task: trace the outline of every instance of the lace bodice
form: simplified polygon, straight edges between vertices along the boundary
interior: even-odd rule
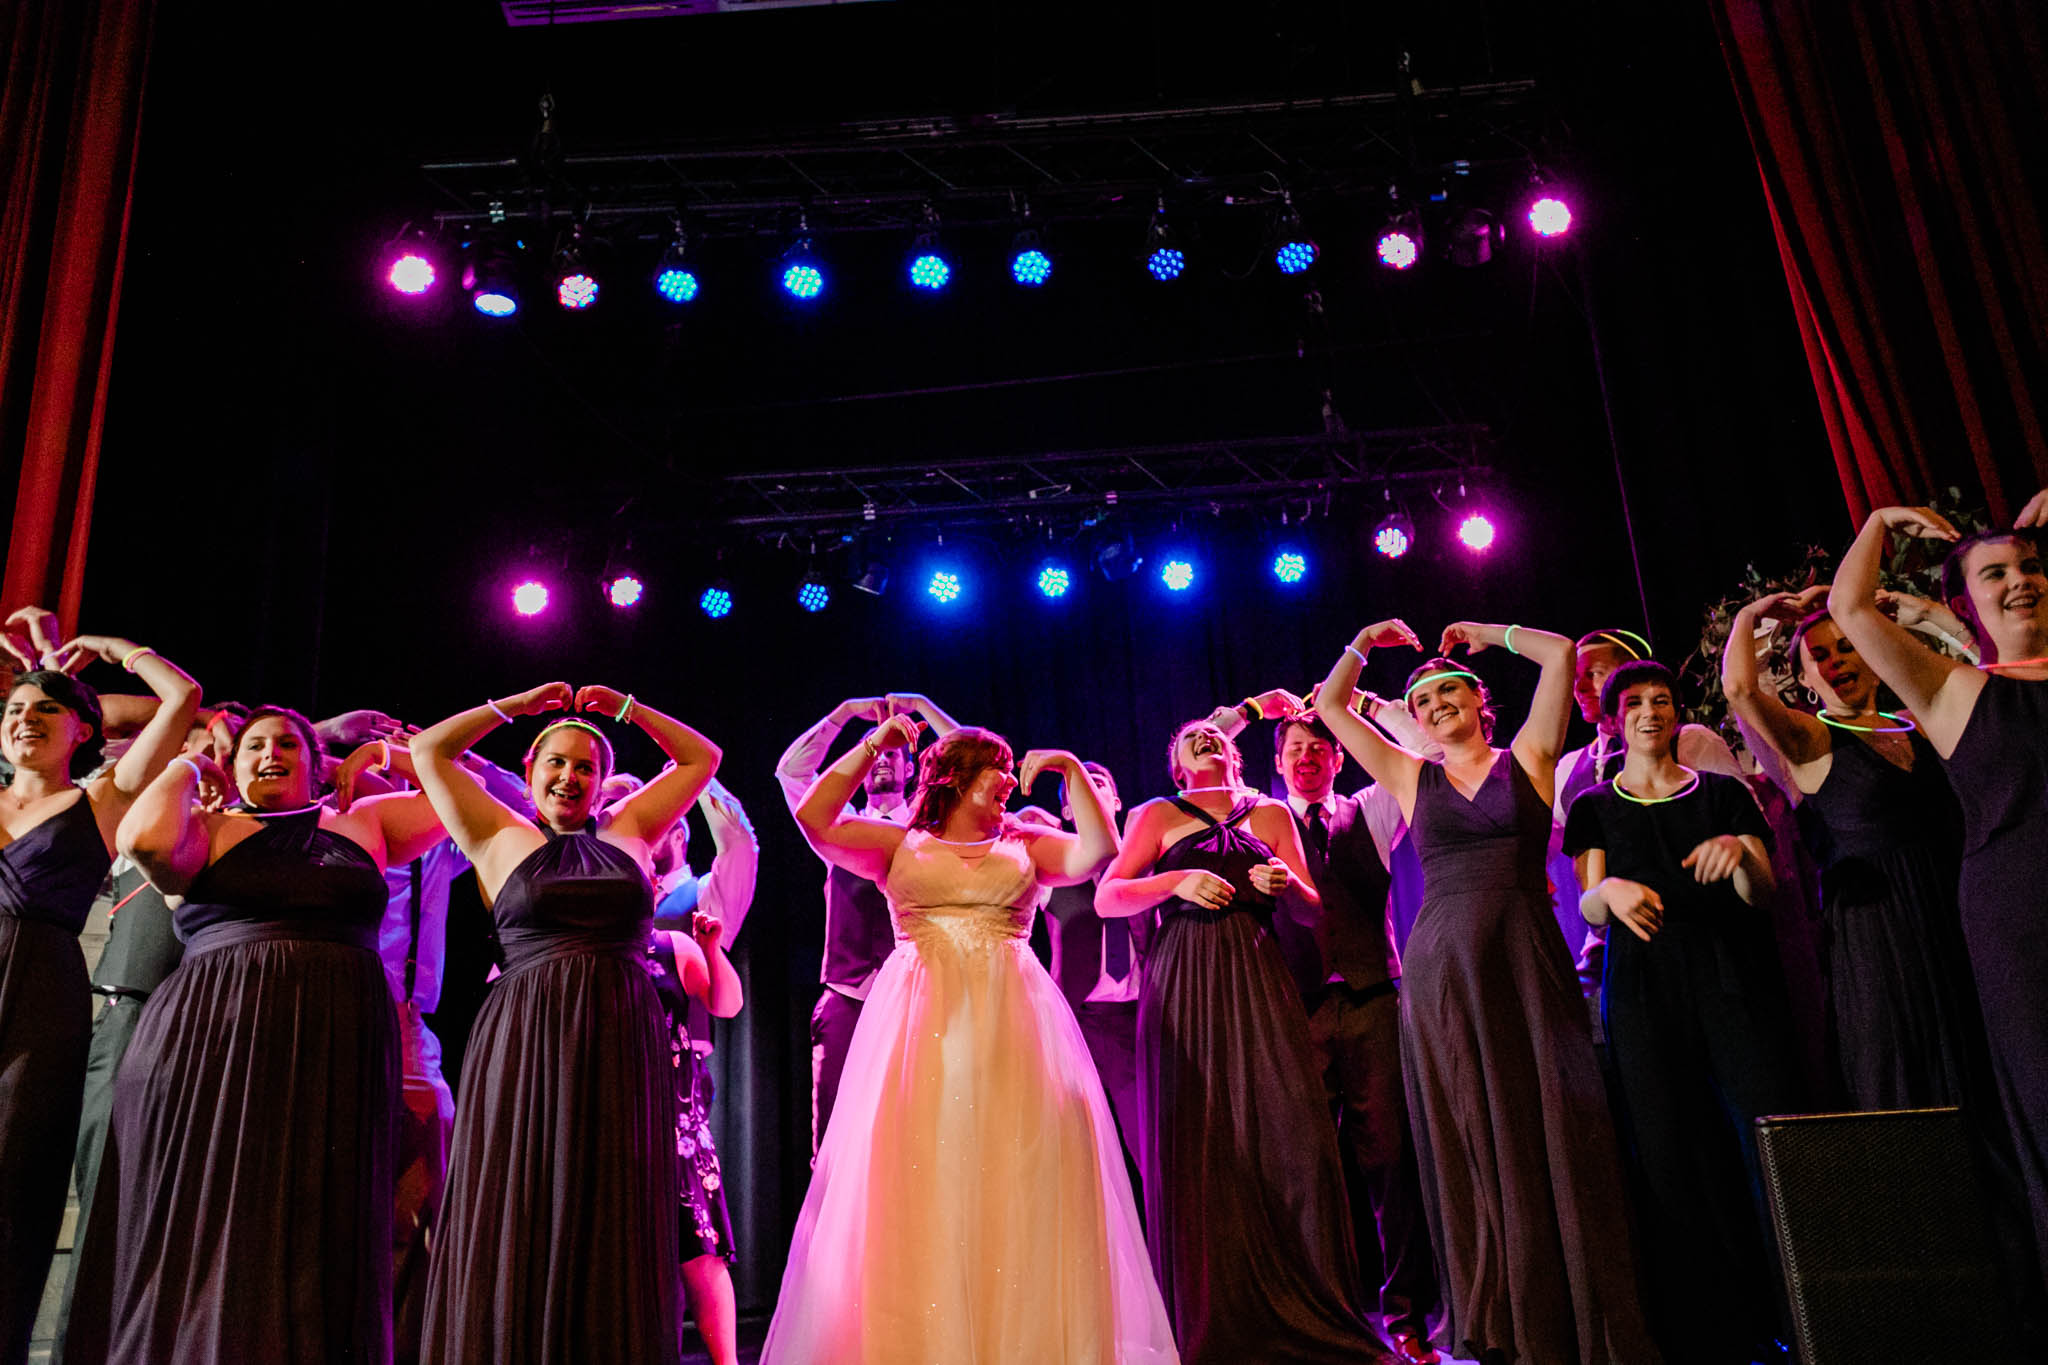
[[[955,845],[921,830],[909,830],[895,854],[882,887],[888,897],[897,942],[927,947],[949,944],[961,949],[984,948],[1027,940],[1039,895],[1036,872],[1025,839],[1009,825],[992,841]]]

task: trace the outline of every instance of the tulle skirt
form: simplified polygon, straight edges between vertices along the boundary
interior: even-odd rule
[[[841,1087],[798,1224],[762,1361],[766,1365],[864,1362],[868,1365],[1158,1365],[1178,1359],[1132,1199],[1119,1138],[1075,1017],[1022,938],[933,928],[898,946],[877,977],[853,1037]]]

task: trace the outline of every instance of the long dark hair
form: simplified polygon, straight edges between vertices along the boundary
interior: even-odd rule
[[[960,804],[965,790],[984,768],[1006,766],[1014,760],[1011,747],[1001,735],[982,727],[960,726],[924,750],[919,766],[918,790],[909,828],[932,832],[940,830]]]
[[[75,781],[99,767],[104,751],[104,728],[102,708],[97,691],[67,674],[54,669],[38,669],[17,675],[8,694],[10,701],[14,692],[24,686],[34,686],[91,726],[91,734],[80,742],[70,757],[68,775]]]

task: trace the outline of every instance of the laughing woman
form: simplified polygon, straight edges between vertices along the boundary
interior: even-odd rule
[[[118,1073],[97,1198],[116,1201],[112,1236],[90,1239],[74,1302],[65,1358],[75,1365],[278,1361],[299,1364],[390,1359],[393,1112],[398,1082],[397,1027],[375,940],[386,897],[382,868],[420,856],[442,833],[424,798],[392,794],[358,801],[346,815],[317,803],[320,749],[310,721],[285,707],[260,707],[237,738],[230,765],[240,805],[222,814],[198,807],[200,791],[228,785],[209,758],[179,757],[141,795],[119,829],[119,846],[170,899],[184,959],[147,1000]]]
[[[2048,888],[2042,873],[2048,840],[2048,579],[2041,548],[2048,498],[2046,489],[2028,503],[2013,531],[1971,537],[1954,545],[1943,572],[1944,594],[1972,627],[1986,662],[1977,668],[1929,649],[1878,607],[1878,573],[1894,533],[1957,542],[1956,529],[1930,509],[1894,507],[1874,511],[1842,561],[1828,598],[1829,612],[1858,652],[1909,708],[1921,732],[1945,762],[1964,811],[1963,859],[1958,901],[1998,1088],[2025,1185],[2043,1281],[2048,1283]]]
[[[1410,675],[1405,694],[1410,711],[1444,752],[1439,762],[1398,747],[1336,700],[1349,697],[1370,648],[1420,644],[1404,622],[1388,621],[1361,630],[1318,689],[1317,712],[1353,756],[1397,798],[1424,864],[1426,896],[1403,955],[1401,1012],[1404,1076],[1448,1315],[1439,1337],[1459,1355],[1485,1362],[1540,1361],[1550,1365],[1642,1365],[1659,1360],[1641,1315],[1613,1129],[1572,962],[1554,925],[1545,870],[1555,770],[1571,709],[1575,650],[1569,638],[1528,628],[1458,623],[1445,628],[1439,655],[1463,643],[1473,654],[1499,644],[1541,665],[1528,717],[1508,750],[1492,747],[1494,713],[1483,681],[1445,656],[1430,659]]]
[[[677,1360],[675,1095],[670,1045],[647,958],[654,907],[649,845],[668,830],[713,777],[721,752],[689,727],[608,688],[553,683],[455,715],[413,738],[411,755],[422,785],[476,871],[508,961],[477,1020],[466,1055],[446,1199],[431,1266],[422,1358],[431,1365],[659,1365]],[[570,706],[642,726],[674,763],[663,774],[597,815],[600,788],[614,767],[610,742],[585,720],[561,719],[539,731],[526,756],[528,792],[539,821],[497,802],[456,760],[497,723]]]
[[[18,1365],[25,1357],[62,1216],[67,1178],[85,1078],[92,1001],[77,937],[111,860],[114,833],[134,800],[176,753],[200,701],[197,683],[152,651],[109,637],[80,637],[56,653],[58,661],[98,657],[129,664],[163,702],[141,736],[109,771],[87,778],[99,764],[103,722],[97,694],[58,668],[30,669],[15,679],[4,704],[4,755],[15,771],[12,782],[0,795],[0,1363]]]

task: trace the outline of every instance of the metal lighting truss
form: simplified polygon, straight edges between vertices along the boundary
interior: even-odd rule
[[[1308,510],[1326,513],[1340,495],[1401,485],[1446,487],[1487,479],[1489,432],[1482,424],[1451,425],[1101,449],[920,463],[730,474],[721,479],[711,520],[768,542],[785,535],[853,534],[867,528],[890,530],[1087,524],[1117,509],[1160,515],[1199,510],[1254,509],[1267,512],[1308,504]]]

